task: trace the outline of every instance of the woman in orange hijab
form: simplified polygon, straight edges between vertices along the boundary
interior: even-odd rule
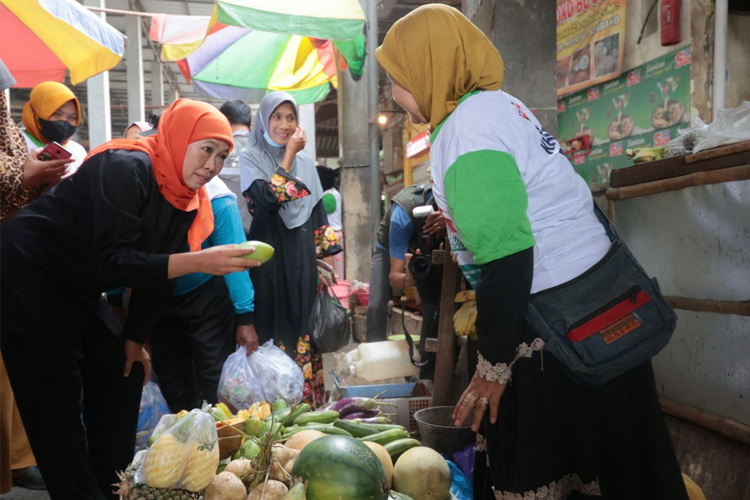
[[[32,89],[29,98],[23,109],[22,120],[24,127],[24,136],[29,153],[50,143],[56,142],[64,146],[72,155],[73,161],[67,172],[72,175],[80,166],[86,157],[86,149],[71,138],[82,122],[82,114],[80,104],[74,93],[66,86],[58,82],[43,82]]]
[[[112,141],[92,151],[75,176],[63,180],[56,189],[0,225],[1,312],[0,346],[32,448],[52,498],[110,499],[115,470],[123,470],[132,458],[141,387],[147,379],[151,363],[142,346],[172,297],[171,279],[194,272],[221,275],[253,268],[258,262],[240,258],[253,252],[227,245],[200,251],[200,246],[213,229],[213,217],[204,185],[218,174],[232,145],[232,132],[227,120],[213,105],[181,99],[164,111],[157,134],[137,141],[124,139]],[[90,328],[90,322],[113,315],[102,314],[109,306],[101,300],[102,292],[124,286],[133,289],[126,326],[112,324],[105,328]],[[126,436],[128,442],[112,450],[115,436]]]

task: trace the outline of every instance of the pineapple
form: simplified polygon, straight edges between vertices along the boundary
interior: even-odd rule
[[[143,475],[143,480],[147,485],[157,488],[170,488],[175,486],[181,478],[183,474],[190,450],[185,442],[181,441],[173,434],[167,434],[160,437],[152,446],[148,451],[144,462],[142,471]]]
[[[129,468],[123,473],[119,473],[120,483],[115,485],[119,488],[115,493],[119,496],[121,500],[203,500],[203,494],[174,489],[165,489],[153,488],[144,484],[137,484],[134,479],[134,471]]]
[[[202,491],[210,484],[216,474],[217,467],[220,459],[220,455],[218,443],[196,443],[190,451],[185,468],[185,475],[181,486],[185,489],[194,492]]]

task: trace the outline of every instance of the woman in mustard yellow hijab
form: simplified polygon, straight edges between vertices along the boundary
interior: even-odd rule
[[[478,362],[474,376],[453,412],[456,425],[462,425],[473,408],[472,430],[477,431],[477,455],[474,480],[475,499],[561,499],[603,496],[609,499],[661,498],[688,500],[659,404],[650,360],[593,388],[576,383],[557,358],[549,355],[541,366],[545,339],[525,320],[530,300],[536,294],[584,280],[608,253],[611,243],[594,211],[593,199],[585,182],[575,172],[557,143],[522,102],[501,90],[505,67],[496,47],[458,9],[430,3],[411,12],[392,26],[375,55],[392,80],[394,100],[408,112],[413,122],[430,124],[433,195],[447,223],[451,248],[466,279],[476,294]]]
[[[24,135],[29,151],[45,147],[48,143],[56,142],[62,145],[71,152],[74,160],[67,172],[69,176],[76,171],[87,155],[85,148],[71,138],[82,121],[82,115],[80,103],[74,93],[66,86],[57,82],[45,82],[37,85],[31,92],[29,100],[24,107],[22,117],[24,128]]]

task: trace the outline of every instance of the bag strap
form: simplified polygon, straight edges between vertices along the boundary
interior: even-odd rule
[[[429,363],[429,358],[423,350],[418,346],[417,348],[420,353],[420,361],[418,362],[414,360],[414,354],[415,344],[410,334],[406,328],[405,321],[405,309],[402,313],[402,327],[405,337],[407,343],[409,348],[409,354],[410,360],[413,365],[421,368],[425,366]],[[421,343],[421,337],[420,339],[420,345]],[[423,317],[423,321],[425,320]]]
[[[598,219],[605,229],[605,231],[611,242],[620,242],[622,241],[614,227],[604,212],[595,201],[593,201],[594,211]]]

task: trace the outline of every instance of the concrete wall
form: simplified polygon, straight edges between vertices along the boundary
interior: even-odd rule
[[[463,0],[463,13],[484,32],[498,49],[505,62],[505,80],[502,89],[522,100],[534,112],[545,129],[553,135],[557,133],[556,93],[555,84],[556,32],[556,14],[553,1],[545,0]]]
[[[750,101],[750,16],[730,15],[728,21],[727,61],[728,77],[726,92],[726,108],[738,107],[744,99]]]
[[[701,187],[616,202],[615,223],[621,235],[648,272],[658,278],[664,294],[701,299],[744,301],[750,299],[750,180]],[[750,317],[685,311],[678,312],[678,325],[671,342],[654,360],[654,364],[659,392],[679,401],[750,424]]]

